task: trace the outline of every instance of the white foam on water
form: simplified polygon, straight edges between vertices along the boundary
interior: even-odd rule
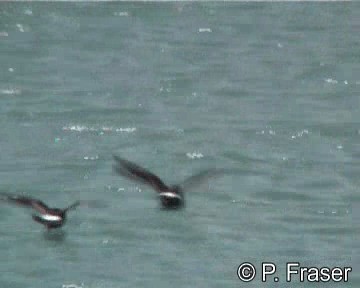
[[[32,10],[28,9],[27,8],[24,12],[24,14],[29,16],[33,15],[33,14]]]
[[[338,84],[339,82],[339,81],[335,79],[330,78],[326,78],[324,81],[327,83],[332,84]],[[346,80],[343,80],[342,82],[344,85],[348,85],[350,83]],[[341,80],[340,82],[341,84]]]
[[[339,82],[336,80],[331,78],[327,78],[326,77],[325,82],[332,84],[336,84]]]
[[[64,126],[62,129],[62,130],[67,131],[74,131],[78,132],[89,131],[89,128],[85,126],[75,125],[71,126]]]
[[[295,139],[304,136],[302,135],[306,135],[310,133],[309,132],[307,129],[303,129],[305,130],[302,130],[298,132],[294,135],[291,136],[291,139]]]
[[[122,11],[118,12],[114,12],[114,16],[118,16],[125,17],[129,16],[129,13],[126,11]]]
[[[137,131],[136,130],[136,128],[134,127],[129,127],[127,128],[116,128],[116,130],[114,131],[119,132],[129,132],[129,133]]]
[[[18,23],[17,25],[16,23],[16,26],[20,32],[25,32],[23,25]]]
[[[82,288],[84,287],[84,283],[81,283],[81,285],[73,284],[64,284],[63,283],[62,288]]]
[[[199,28],[198,32],[199,30],[199,33],[203,33],[206,32],[211,33],[212,32],[211,28]]]
[[[276,135],[275,129],[274,131],[271,127],[265,127],[268,129],[266,130],[257,131],[256,134],[260,134],[264,135],[262,134]]]
[[[90,127],[82,125],[68,125],[70,126],[66,126],[62,127],[62,130],[65,131],[84,132],[99,132],[102,136],[104,133],[115,132],[122,132],[131,133],[136,131],[137,130],[136,127],[122,127],[118,128],[105,126],[101,127]]]
[[[330,210],[320,209],[322,210],[317,210],[316,213],[319,214],[325,215],[327,216],[332,215],[336,215],[349,214],[349,210],[348,209],[342,210],[344,209],[334,209]]]
[[[195,152],[191,153],[187,152],[189,153],[186,153],[186,156],[191,159],[199,159],[204,157],[205,156],[201,153]]]
[[[0,31],[0,37],[8,37],[8,33],[5,31]]]
[[[9,95],[17,95],[21,94],[21,90],[19,89],[0,89],[0,94]]]
[[[98,159],[99,158],[98,155],[94,155],[96,156],[84,156],[84,160],[89,160],[93,161]]]

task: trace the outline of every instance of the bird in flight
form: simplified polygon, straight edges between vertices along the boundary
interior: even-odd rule
[[[5,193],[0,193],[0,200],[15,204],[20,206],[32,208],[37,212],[32,215],[32,219],[37,222],[45,226],[48,230],[62,227],[66,221],[67,211],[73,210],[81,204],[79,200],[75,202],[66,208],[62,209],[56,208],[52,208],[48,207],[45,203],[37,199],[20,195],[13,195]]]
[[[116,173],[127,178],[147,185],[153,188],[158,194],[161,203],[164,208],[175,209],[183,207],[185,204],[184,195],[184,191],[187,191],[191,188],[202,183],[209,178],[221,174],[222,170],[216,169],[211,169],[200,172],[186,179],[180,184],[168,186],[156,175],[142,167],[134,163],[114,155],[113,156],[116,163],[113,168]]]

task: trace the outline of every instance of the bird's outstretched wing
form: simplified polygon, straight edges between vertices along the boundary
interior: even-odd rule
[[[30,207],[42,214],[46,214],[49,208],[46,204],[39,200],[33,198],[20,195],[13,195],[5,193],[0,193],[0,200],[1,200],[13,203],[22,206],[26,207]]]
[[[207,181],[208,179],[217,177],[222,176],[225,172],[225,170],[219,169],[209,169],[200,172],[191,176],[186,179],[181,183],[177,186],[181,186],[184,191],[188,191],[190,189],[200,185]]]
[[[168,191],[169,187],[157,176],[149,171],[141,167],[134,163],[114,155],[114,160],[116,161],[116,165],[113,166],[115,172],[119,173],[118,174],[133,180],[149,185],[158,192]]]
[[[78,200],[63,210],[66,211],[73,210],[80,206],[88,208],[106,208],[107,206],[107,205],[104,201],[98,200]]]
[[[77,201],[75,202],[63,210],[66,212],[67,211],[76,209],[78,206],[82,204],[80,201]]]

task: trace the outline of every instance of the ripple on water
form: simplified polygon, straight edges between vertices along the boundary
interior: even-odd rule
[[[327,78],[323,80],[325,81],[325,82],[329,84],[342,84],[347,85],[350,83],[347,80],[339,81],[335,79],[331,78]],[[357,84],[356,82],[355,84]]]
[[[300,202],[312,201],[316,200],[316,198],[312,196],[300,192],[292,191],[262,191],[254,193],[254,197],[268,200],[277,201],[302,201]]]
[[[24,12],[25,15],[32,16],[33,14],[32,10],[30,9],[26,9]]]
[[[88,160],[93,161],[98,159],[100,157],[97,155],[93,156],[84,156],[84,160]]]
[[[122,11],[118,12],[114,12],[114,16],[118,16],[125,17],[129,16],[129,13],[126,11]]]
[[[16,88],[14,89],[0,89],[0,94],[7,95],[17,95],[21,94],[21,90],[20,89],[16,89]]]
[[[197,152],[191,152],[193,153],[188,152],[187,154],[186,152],[186,156],[191,159],[199,159],[204,157],[205,156],[201,153]]]
[[[98,132],[102,133],[109,132],[122,132],[131,133],[136,131],[137,130],[136,127],[118,127],[120,128],[112,127],[105,127],[107,126],[101,127],[97,127],[81,125],[70,125],[62,127],[63,132],[64,131],[83,132]]]
[[[62,288],[82,288],[86,287],[84,285],[84,283],[79,284],[81,285],[73,284],[64,284],[63,283]]]
[[[291,139],[294,139],[302,137],[305,135],[309,134],[309,131],[306,129],[304,129],[298,132],[294,135],[291,136]]]
[[[23,25],[18,23],[17,25],[16,23],[16,26],[20,32],[23,32],[21,33],[25,32],[24,26]]]
[[[199,30],[199,33],[203,33],[206,32],[211,33],[212,32],[211,28],[199,28],[198,32]]]

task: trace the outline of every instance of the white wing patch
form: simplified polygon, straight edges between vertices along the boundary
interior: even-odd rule
[[[44,220],[48,221],[52,221],[57,222],[55,221],[60,221],[63,219],[59,216],[47,214],[44,214],[39,216]]]
[[[163,192],[159,193],[160,198],[161,197],[176,198],[181,200],[182,199],[181,196],[178,195],[178,194],[171,192]]]

